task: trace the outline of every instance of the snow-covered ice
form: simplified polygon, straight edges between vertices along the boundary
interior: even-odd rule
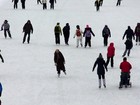
[[[133,30],[138,22],[140,22],[140,12],[139,14],[140,6],[140,0],[123,0],[121,6],[117,7],[115,6],[117,0],[104,0],[104,3],[99,12],[96,12],[94,5],[94,0],[58,0],[54,10],[49,10],[49,1],[47,5],[48,10],[43,10],[41,5],[37,5],[36,0],[26,0],[26,9],[22,11],[20,0],[18,4],[18,9],[13,9],[13,3],[9,0],[0,0],[0,23],[1,25],[6,18],[9,22],[11,29],[12,39],[5,39],[2,31],[0,31],[0,49],[2,50],[1,54],[2,54],[6,63],[0,63],[0,81],[3,86],[3,93],[1,98],[2,102],[2,105],[139,105],[140,101],[140,81],[139,65],[140,57],[140,46],[136,46],[134,41],[134,46],[128,59],[128,61],[132,64],[133,68],[131,74],[132,88],[123,89],[119,90],[118,87],[120,79],[120,72],[119,65],[122,60],[122,55],[125,49],[124,42],[126,40],[122,40],[122,37],[129,24]],[[107,88],[98,89],[98,79],[96,71],[92,72],[93,64],[101,51],[105,60],[106,60],[106,56],[107,48],[103,46],[103,41],[101,33],[103,28],[107,23],[111,31],[112,36],[109,40],[109,42],[114,42],[115,44],[116,52],[114,60],[115,60],[115,67],[111,68],[109,64],[108,68],[109,70],[106,75]],[[73,39],[77,23],[83,31],[87,24],[91,27],[96,36],[92,38],[92,48],[76,48],[76,39]],[[61,45],[55,45],[54,38],[53,29],[57,22],[60,22],[62,28],[66,23],[69,23],[71,27],[71,33],[70,37],[69,46],[65,45],[63,36],[61,36]],[[67,74],[66,76],[62,73],[60,78],[57,77],[56,69],[54,64],[53,57],[54,52],[58,47],[65,57],[66,61],[65,67],[66,65]],[[31,20],[35,32],[31,36],[31,44],[22,44],[23,33],[22,32],[23,25],[28,21],[26,20]]]

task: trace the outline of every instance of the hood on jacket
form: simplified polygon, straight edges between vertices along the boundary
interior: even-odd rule
[[[110,46],[114,46],[114,43],[112,42],[111,41]]]

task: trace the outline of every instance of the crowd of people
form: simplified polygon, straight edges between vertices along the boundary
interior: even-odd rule
[[[46,9],[47,9],[47,0],[37,0],[37,4],[41,4],[43,6],[43,10]],[[49,0],[50,5],[50,9],[54,9],[54,5],[56,2],[56,0]],[[14,9],[18,9],[18,6],[19,0],[12,0],[12,1],[14,4]],[[26,4],[26,0],[20,0],[22,8],[23,9],[25,9]]]
[[[101,80],[102,81],[103,79],[103,85],[106,89],[105,71],[108,71],[108,67],[109,61],[112,68],[114,67],[114,62],[115,50],[114,43],[112,42],[108,45],[108,38],[111,37],[111,31],[108,26],[109,25],[105,25],[103,28],[102,33],[103,41],[103,45],[105,46],[109,46],[107,48],[107,60],[105,61],[101,53],[99,53],[99,55],[94,64],[93,67],[92,71],[94,71],[97,65],[97,73],[99,81],[99,88],[101,88],[102,84]],[[124,79],[125,76],[130,79],[130,70],[132,69],[132,65],[127,61],[126,55],[127,53],[127,56],[130,56],[130,52],[133,46],[133,39],[136,40],[136,45],[140,45],[140,23],[137,23],[137,25],[134,30],[134,32],[129,25],[128,28],[124,33],[123,38],[122,36],[123,41],[126,36],[125,47],[126,45],[125,50],[122,56],[123,57],[123,61],[120,64],[121,74],[120,79],[121,77],[120,87],[118,88],[122,88],[123,83]],[[87,46],[91,47],[91,38],[96,36],[89,25],[86,25],[84,32],[80,27],[80,25],[76,25],[75,33],[73,37],[74,39],[76,36],[76,47],[78,48],[80,44],[80,46],[86,48]],[[58,45],[60,44],[60,35],[62,35],[64,36],[64,40],[66,45],[69,45],[70,31],[70,25],[68,22],[62,29],[61,27],[59,21],[54,27],[55,44]],[[56,49],[54,53],[54,61],[56,68],[56,70],[57,72],[59,78],[62,70],[66,76],[65,61],[65,59],[62,53],[59,49]],[[26,36],[28,45],[30,42],[30,36],[31,32],[33,35],[33,26],[30,20],[27,20],[27,23],[23,26],[23,30],[24,34],[22,43],[24,44],[26,40]],[[4,20],[3,24],[1,26],[1,31],[4,31],[4,37],[7,38],[7,33],[9,37],[9,38],[13,39],[10,31],[10,25],[8,22],[8,20]],[[99,11],[101,5],[102,6],[103,4],[103,0],[96,0],[95,2],[96,10]],[[37,4],[41,4],[43,5],[43,9],[47,9],[47,0],[37,0]],[[50,9],[54,9],[54,5],[56,2],[56,0],[49,0],[50,5]],[[19,0],[12,0],[13,3],[14,1],[14,9],[17,9],[18,7]],[[26,0],[21,0],[22,9],[25,9],[25,4]],[[121,0],[117,0],[116,6],[120,6],[121,4]],[[0,97],[2,93],[2,86],[0,82]],[[4,60],[1,54],[0,53],[0,58],[3,63],[4,63]],[[83,36],[85,39],[85,43],[83,46]],[[127,83],[128,84],[126,81],[125,87],[127,87]],[[0,101],[0,105],[1,105],[1,99]]]

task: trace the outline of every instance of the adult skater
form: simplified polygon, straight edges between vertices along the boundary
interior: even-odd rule
[[[136,45],[139,43],[140,46],[140,23],[137,23],[137,27],[136,25],[135,30],[136,41]]]
[[[128,82],[128,77],[130,81],[130,70],[132,69],[132,65],[128,62],[126,57],[124,57],[123,60],[124,61],[120,63],[121,74],[120,79],[121,77],[120,87],[118,88],[122,88],[123,82],[125,82],[125,84],[124,84],[127,89],[127,82],[128,84],[127,80]],[[125,78],[124,79],[124,77],[125,77]]]
[[[121,5],[121,1],[123,0],[117,0],[116,6],[120,6]]]
[[[101,77],[103,80],[103,84],[106,89],[105,73],[105,68],[107,72],[109,70],[107,68],[104,60],[101,53],[100,53],[98,58],[96,60],[93,67],[92,71],[94,71],[95,67],[98,66],[97,69],[97,73],[99,80],[99,88],[101,88]]]
[[[62,31],[60,25],[60,23],[57,23],[54,29],[55,38],[55,42],[56,44],[60,44],[60,35],[62,35]]]
[[[125,43],[125,50],[122,56],[123,58],[126,54],[126,52],[128,57],[130,54],[130,52],[133,46],[133,44],[132,40],[128,38],[125,42],[124,45]]]
[[[42,0],[37,0],[37,4],[40,4],[38,3],[42,4],[41,1]]]
[[[11,39],[12,37],[10,31],[10,26],[8,22],[8,20],[5,20],[1,27],[1,31],[4,30],[4,35],[6,39],[7,37],[7,32],[9,36]]]
[[[94,4],[96,7],[96,11],[99,11],[100,7],[100,1],[98,0],[96,0]]]
[[[18,1],[20,0],[12,0],[13,3],[14,1],[14,9],[17,9],[18,7]]]
[[[23,27],[24,36],[23,39],[23,45],[25,41],[28,34],[28,36],[27,41],[29,45],[30,41],[30,34],[33,33],[33,27],[30,20],[28,20],[27,23],[26,22],[24,26]]]
[[[106,24],[102,31],[102,36],[104,41],[102,42],[104,42],[104,46],[107,46],[108,44],[108,37],[111,37],[111,33],[110,30]]]
[[[133,30],[132,30],[130,26],[128,26],[128,30],[127,28],[124,34],[122,39],[124,39],[126,35],[126,39],[130,38],[128,39],[132,40],[132,38],[135,39]]]
[[[81,30],[79,25],[76,26],[76,31],[74,37],[74,39],[76,35],[77,39],[77,43],[76,47],[78,48],[79,46],[79,42],[82,48],[83,47],[82,38],[82,34],[83,34],[82,30]]]
[[[67,45],[69,45],[68,40],[69,42],[70,31],[70,27],[69,23],[65,23],[67,24],[63,27],[63,33],[66,46]]]
[[[54,3],[56,3],[56,0],[51,0],[49,1],[50,3],[50,9],[54,9]]]
[[[95,36],[95,35],[92,30],[89,26],[90,25],[87,25],[84,31],[83,35],[85,38],[85,49],[88,43],[89,47],[91,47],[91,35]]]
[[[111,67],[114,67],[114,60],[115,50],[114,43],[110,43],[109,47],[107,49],[107,57],[106,66],[108,66],[110,59],[111,61]]]
[[[2,62],[3,64],[4,62],[4,60],[1,54],[0,53],[0,58]],[[1,49],[0,51],[1,53]]]
[[[42,0],[43,7],[43,11],[45,9],[47,9],[47,0]]]
[[[63,55],[58,48],[57,50],[56,48],[54,55],[54,61],[56,68],[58,76],[59,77],[60,77],[61,71],[62,70],[66,76],[66,72],[64,64],[65,64],[65,59]]]
[[[22,8],[23,9],[25,9],[25,1],[27,0],[21,0]]]

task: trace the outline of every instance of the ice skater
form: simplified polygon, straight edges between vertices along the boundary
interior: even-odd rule
[[[10,31],[10,23],[9,25],[8,20],[5,20],[1,27],[1,31],[4,30],[4,35],[6,39],[7,37],[7,32],[9,36],[11,39],[12,37]]]
[[[65,59],[63,55],[58,48],[57,50],[56,48],[54,55],[54,61],[56,68],[58,76],[59,77],[60,77],[61,71],[62,70],[66,76],[65,64],[64,66],[65,62]]]
[[[105,70],[108,71],[106,64],[103,58],[101,53],[100,53],[98,58],[96,60],[93,67],[92,71],[94,71],[95,67],[98,66],[97,69],[97,73],[99,80],[99,88],[101,88],[101,77],[103,80],[103,85],[105,89],[106,87],[105,74]]]
[[[78,49],[79,45],[79,42],[82,48],[83,46],[82,40],[83,36],[82,38],[83,31],[81,30],[79,25],[76,26],[76,31],[74,37],[73,37],[74,39],[76,35],[77,39],[76,43],[77,42],[76,46]]]
[[[28,36],[27,41],[29,45],[30,41],[30,34],[33,33],[33,27],[30,20],[28,20],[27,23],[26,22],[24,26],[23,27],[24,36],[23,39],[23,45],[25,41],[28,34]]]

